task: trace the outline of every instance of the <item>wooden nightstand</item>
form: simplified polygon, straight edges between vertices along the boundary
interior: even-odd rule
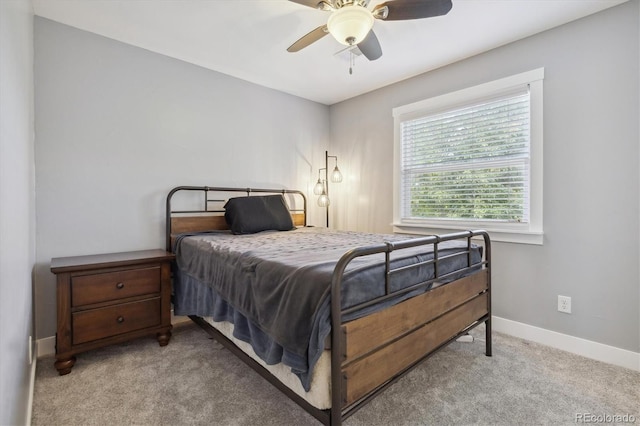
[[[171,290],[170,265],[175,256],[163,250],[142,251],[59,258],[52,258],[51,270],[57,277],[57,305],[56,368],[61,376],[70,373],[75,362],[77,353],[155,333],[161,347],[167,345],[171,336],[171,321],[170,300]]]

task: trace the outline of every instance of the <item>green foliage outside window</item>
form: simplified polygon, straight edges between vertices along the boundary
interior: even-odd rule
[[[417,174],[411,183],[410,218],[437,218],[522,221],[524,212],[523,185],[515,167],[503,168],[426,173]]]

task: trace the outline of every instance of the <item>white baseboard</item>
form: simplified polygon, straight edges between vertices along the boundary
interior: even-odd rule
[[[174,316],[172,310],[172,314],[171,321],[172,325],[174,325],[186,322],[190,322],[192,320],[187,316]]]
[[[593,359],[615,365],[631,369],[636,371],[640,371],[640,353],[635,352],[576,337],[552,331],[499,317],[492,316],[492,330],[524,339]]]
[[[33,403],[35,387],[35,381],[37,360],[34,358],[31,363],[30,377],[29,386],[29,394],[27,404],[27,409],[25,425],[30,426],[32,417],[33,409]]]
[[[638,371],[640,371],[640,353],[635,352],[552,331],[499,317],[492,316],[492,330],[552,347],[589,358]],[[37,340],[37,358],[55,354],[55,336]],[[172,316],[172,324],[177,324],[191,320],[187,317]]]
[[[36,343],[36,357],[41,358],[46,356],[55,355],[55,346],[56,340],[55,336],[51,336],[46,338],[38,339]]]

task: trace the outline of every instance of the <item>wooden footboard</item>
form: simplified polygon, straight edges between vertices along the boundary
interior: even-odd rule
[[[489,312],[488,299],[488,270],[482,270],[476,273],[407,300],[383,311],[346,323],[341,328],[340,334],[343,340],[341,369],[342,375],[342,407],[349,406],[407,369],[444,344],[450,341],[473,325],[483,320]]]
[[[342,257],[335,268],[332,283],[332,404],[330,425],[338,425],[376,395],[431,355],[474,327],[484,322],[486,326],[486,355],[491,357],[491,307],[490,242],[488,234],[483,231],[469,231],[443,236],[433,236],[394,244],[389,242],[386,247],[367,247],[354,249]],[[434,263],[435,278],[411,287],[429,289],[425,293],[412,297],[385,309],[352,321],[343,321],[342,316],[358,308],[342,309],[340,304],[342,276],[347,265],[357,257],[386,252],[385,278],[387,282],[385,295],[369,303],[375,303],[393,297],[407,290],[389,291],[388,281],[390,276],[408,267],[392,268],[389,260],[391,252],[430,244],[434,244],[434,259],[423,263]],[[439,244],[450,240],[467,240],[467,267],[457,271],[464,276],[446,284],[438,285],[446,277],[438,275]],[[484,255],[481,263],[471,264],[471,238],[484,238]],[[419,267],[418,263],[409,267]]]

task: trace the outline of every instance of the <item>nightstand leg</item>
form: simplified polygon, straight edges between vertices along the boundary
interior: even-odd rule
[[[167,332],[163,332],[157,333],[157,339],[160,346],[166,346],[169,342],[171,335],[172,335],[170,330],[165,331]]]
[[[72,357],[61,358],[63,359],[58,358],[54,364],[60,376],[61,375],[64,375],[69,374],[76,361],[76,357],[74,356],[70,356]]]

